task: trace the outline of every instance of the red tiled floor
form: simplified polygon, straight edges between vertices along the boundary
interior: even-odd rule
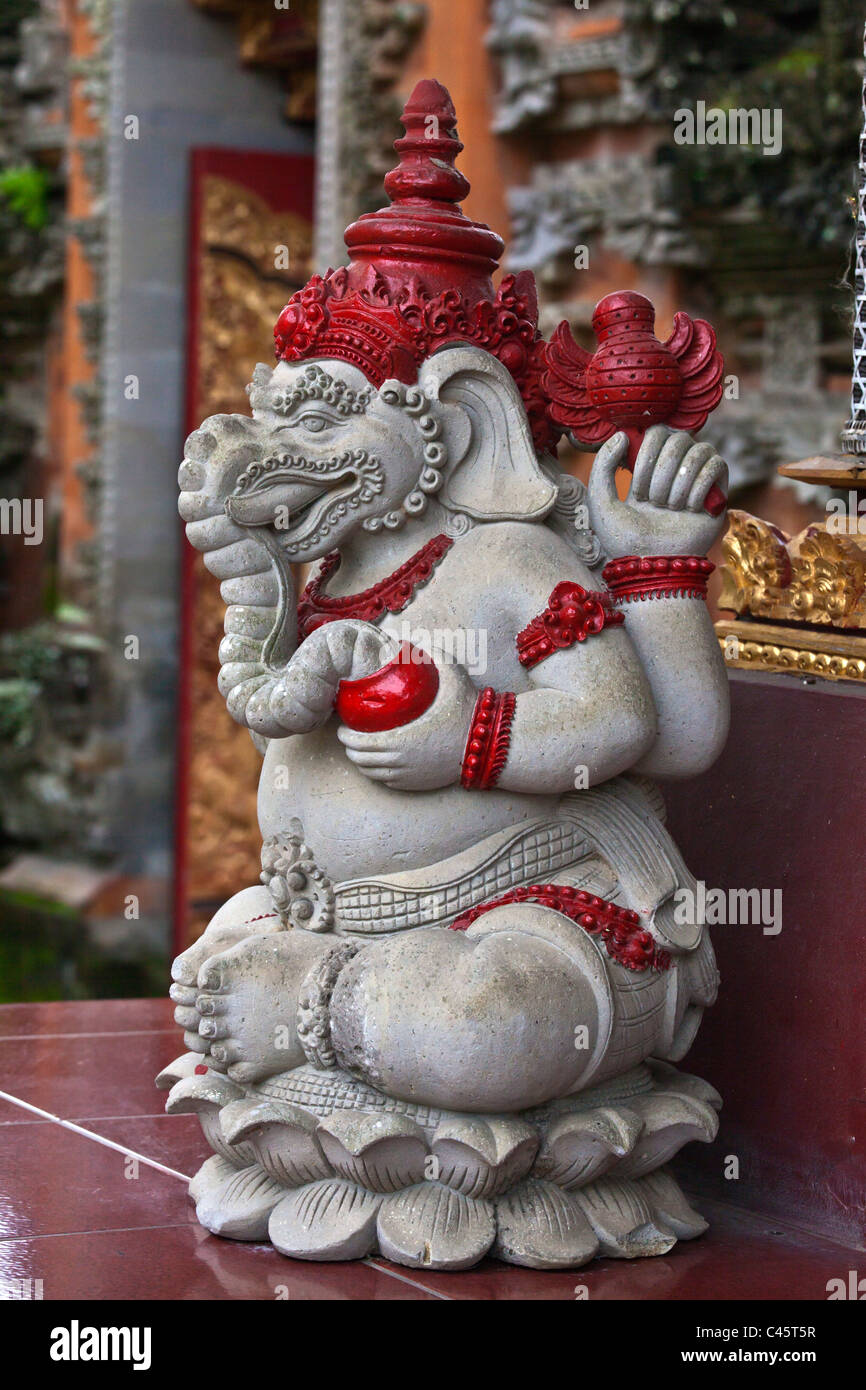
[[[285,1261],[268,1246],[243,1245],[210,1237],[200,1227],[187,1225],[0,1242],[0,1281],[43,1279],[43,1299],[126,1300],[361,1300],[380,1301],[436,1299],[422,1288],[363,1263],[319,1265]]]
[[[59,1036],[55,1034],[0,1039],[0,1089],[60,1117],[145,1115],[158,1114],[164,1110],[165,1095],[153,1086],[156,1074],[184,1050],[180,1031],[176,1030]],[[0,1118],[14,1121],[16,1117],[5,1110]]]
[[[0,1097],[0,1126],[12,1123],[19,1123],[26,1118],[23,1111]],[[2,1084],[2,1078],[0,1078],[0,1084]]]
[[[173,1019],[174,1006],[168,998],[160,999],[125,1000],[60,1001],[6,1005],[0,1006],[0,1038],[19,1036],[127,1032],[131,1030],[163,1030],[176,1029]]]
[[[134,1151],[190,1177],[213,1152],[204,1137],[197,1117],[193,1115],[164,1115],[129,1119],[86,1118],[79,1122],[83,1127],[114,1142],[123,1144]]]
[[[158,1225],[186,1224],[195,1218],[182,1181],[142,1163],[133,1166],[124,1155],[52,1123],[6,1125],[0,1132],[0,1239],[5,1239]],[[130,1134],[130,1146],[134,1148],[136,1135]]]

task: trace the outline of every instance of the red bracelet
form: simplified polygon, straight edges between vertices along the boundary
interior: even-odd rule
[[[616,603],[667,597],[706,597],[708,579],[715,567],[707,558],[691,556],[657,556],[649,557],[628,556],[608,562],[603,571],[603,577]]]
[[[516,643],[520,663],[526,668],[531,668],[555,652],[586,640],[589,636],[599,633],[607,626],[621,625],[624,621],[624,614],[613,611],[610,593],[586,591],[580,584],[564,580],[556,585],[549,598],[547,608],[532,620],[517,636]]]
[[[469,789],[488,789],[494,787],[504,767],[508,754],[512,721],[517,697],[511,692],[498,693],[488,686],[479,695],[475,705],[463,759],[461,781],[463,787]]]

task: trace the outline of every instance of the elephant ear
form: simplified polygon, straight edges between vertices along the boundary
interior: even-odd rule
[[[464,423],[460,450],[451,452],[451,463],[440,498],[448,508],[465,513],[477,520],[539,520],[552,509],[558,491],[540,469],[523,403],[510,372],[489,353],[473,345],[462,344],[442,349],[424,362],[419,375],[419,385],[425,394],[458,411]]]

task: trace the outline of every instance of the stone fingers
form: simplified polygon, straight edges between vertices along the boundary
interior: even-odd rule
[[[711,457],[701,465],[695,477],[685,503],[687,510],[698,513],[703,510],[708,495],[713,486],[717,485],[722,492],[727,494],[728,489],[729,471],[727,465],[719,455],[713,452]]]
[[[647,430],[640,447],[635,465],[629,497],[630,501],[650,501],[650,488],[656,471],[667,445],[666,441],[675,440],[682,437],[674,435],[668,426],[656,425]]]

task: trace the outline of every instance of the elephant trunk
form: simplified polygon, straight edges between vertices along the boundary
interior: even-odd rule
[[[180,511],[190,543],[203,554],[206,568],[221,581],[221,595],[226,605],[225,632],[219,651],[221,667],[218,683],[232,718],[261,737],[277,738],[314,729],[330,716],[340,679],[360,679],[376,671],[397,652],[397,644],[369,624],[354,621],[336,622],[316,631],[298,648],[296,591],[291,568],[280,534],[270,525],[244,526],[226,514],[225,499],[238,472],[255,455],[254,421],[232,416],[211,419],[187,441],[187,455],[180,469]]]
[[[297,605],[291,565],[281,545],[279,534],[270,526],[244,527],[227,516],[225,504],[239,473],[261,453],[255,422],[239,415],[212,417],[187,440],[185,457],[179,472],[179,509],[189,542],[203,554],[205,567],[221,581],[221,595],[226,605],[225,635],[221,643],[219,687],[234,720],[251,728],[245,710],[253,694],[276,681],[297,647]],[[253,730],[268,737],[281,736],[283,731],[275,724]]]

